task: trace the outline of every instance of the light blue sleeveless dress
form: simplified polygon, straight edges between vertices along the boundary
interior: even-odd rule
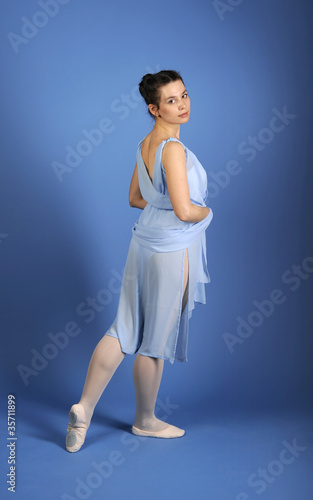
[[[120,340],[122,351],[128,354],[139,353],[143,355],[165,359],[171,362],[178,361],[187,361],[187,349],[189,320],[196,302],[206,303],[204,284],[210,281],[207,268],[205,231],[213,218],[212,210],[205,219],[197,223],[183,222],[175,215],[168,192],[165,172],[162,162],[162,154],[165,144],[170,141],[182,142],[175,138],[170,138],[159,144],[156,154],[152,181],[142,158],[141,147],[143,140],[139,143],[137,151],[137,160],[139,183],[141,193],[147,204],[132,230],[132,237],[123,276],[117,315],[107,334]],[[191,202],[204,207],[207,196],[207,177],[204,169],[194,154],[184,146],[186,157],[187,173]],[[187,305],[182,311],[183,279],[185,249],[188,255],[189,272]]]

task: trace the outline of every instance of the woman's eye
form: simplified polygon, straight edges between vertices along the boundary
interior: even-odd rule
[[[168,104],[172,104],[175,103],[175,99],[172,99],[168,101]],[[186,93],[182,95],[182,98],[186,98],[188,97],[188,93]]]

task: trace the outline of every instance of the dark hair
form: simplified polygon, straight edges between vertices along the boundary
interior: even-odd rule
[[[176,71],[172,70],[163,70],[153,74],[149,73],[143,76],[142,80],[139,84],[139,91],[141,95],[144,99],[147,105],[152,104],[159,106],[160,96],[159,89],[163,86],[167,84],[175,81],[180,80],[184,83],[182,78],[180,74]],[[154,115],[148,110],[150,115],[154,117]]]

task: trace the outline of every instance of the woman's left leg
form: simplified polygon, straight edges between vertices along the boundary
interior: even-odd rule
[[[125,355],[122,351],[119,340],[108,335],[104,335],[97,345],[90,361],[86,378],[81,398],[78,404],[73,405],[69,414],[70,419],[67,430],[66,445],[67,450],[71,452],[75,452],[79,450],[83,444],[95,407],[103,392]]]

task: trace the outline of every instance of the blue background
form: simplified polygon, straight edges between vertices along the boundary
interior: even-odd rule
[[[178,407],[176,419],[189,425],[209,421],[213,415],[258,414],[281,411],[308,416],[312,408],[312,291],[313,269],[312,222],[312,4],[308,1],[235,0],[227,2],[177,0],[150,2],[100,1],[27,2],[15,0],[1,5],[1,148],[0,221],[2,397],[1,408],[6,416],[6,394],[16,394],[20,435],[19,494],[42,499],[39,481],[27,482],[53,456],[54,481],[51,474],[43,490],[46,498],[61,498],[62,493],[72,491],[76,472],[63,445],[69,407],[79,399],[92,351],[115,317],[122,270],[126,259],[132,226],[141,212],[128,206],[128,189],[135,162],[136,145],[154,126],[137,89],[143,74],[171,68],[181,72],[191,99],[191,119],[181,130],[180,138],[197,156],[207,171],[210,189],[208,203],[215,216],[207,232],[208,266],[212,281],[207,287],[207,306],[197,306],[190,324],[189,361],[185,364],[166,365],[159,398],[169,397]],[[127,357],[114,377],[98,407],[112,427],[116,418],[130,426],[136,407],[131,372],[133,357]],[[242,469],[226,483],[217,475],[207,490],[205,470],[198,478],[198,498],[234,499],[249,473]],[[292,498],[286,473],[262,498],[279,498]],[[49,348],[52,333],[65,332],[69,322],[76,322],[76,336],[68,337],[67,346]],[[270,314],[251,315],[257,309],[254,303],[272,299],[278,288],[283,303],[270,306]],[[51,356],[35,371],[22,378],[20,370],[31,369],[34,352]],[[103,305],[97,301],[97,311],[83,316],[88,298],[101,294]],[[253,324],[245,338],[238,336],[239,317]],[[307,475],[301,478],[302,498],[310,500]],[[289,115],[269,131],[275,111]],[[110,498],[120,498],[117,488],[115,476],[111,482]],[[274,431],[268,438],[279,443],[292,432],[289,428],[278,439]],[[256,468],[264,463],[254,449],[249,460],[255,459]],[[236,175],[225,174],[231,162],[236,165]],[[310,441],[312,430],[305,435],[308,461]],[[103,488],[93,490],[93,498],[102,498]],[[233,335],[233,348],[226,340],[226,333]],[[7,471],[5,448],[1,469]],[[132,475],[131,467],[122,466],[125,474]],[[28,471],[30,449],[33,472]],[[106,132],[96,132],[101,121]],[[257,136],[257,146],[247,146]],[[66,160],[70,150],[72,165]],[[269,453],[267,462],[277,455]],[[60,459],[63,473],[56,464]],[[189,453],[196,453],[191,443]],[[85,452],[94,453],[91,445]]]

